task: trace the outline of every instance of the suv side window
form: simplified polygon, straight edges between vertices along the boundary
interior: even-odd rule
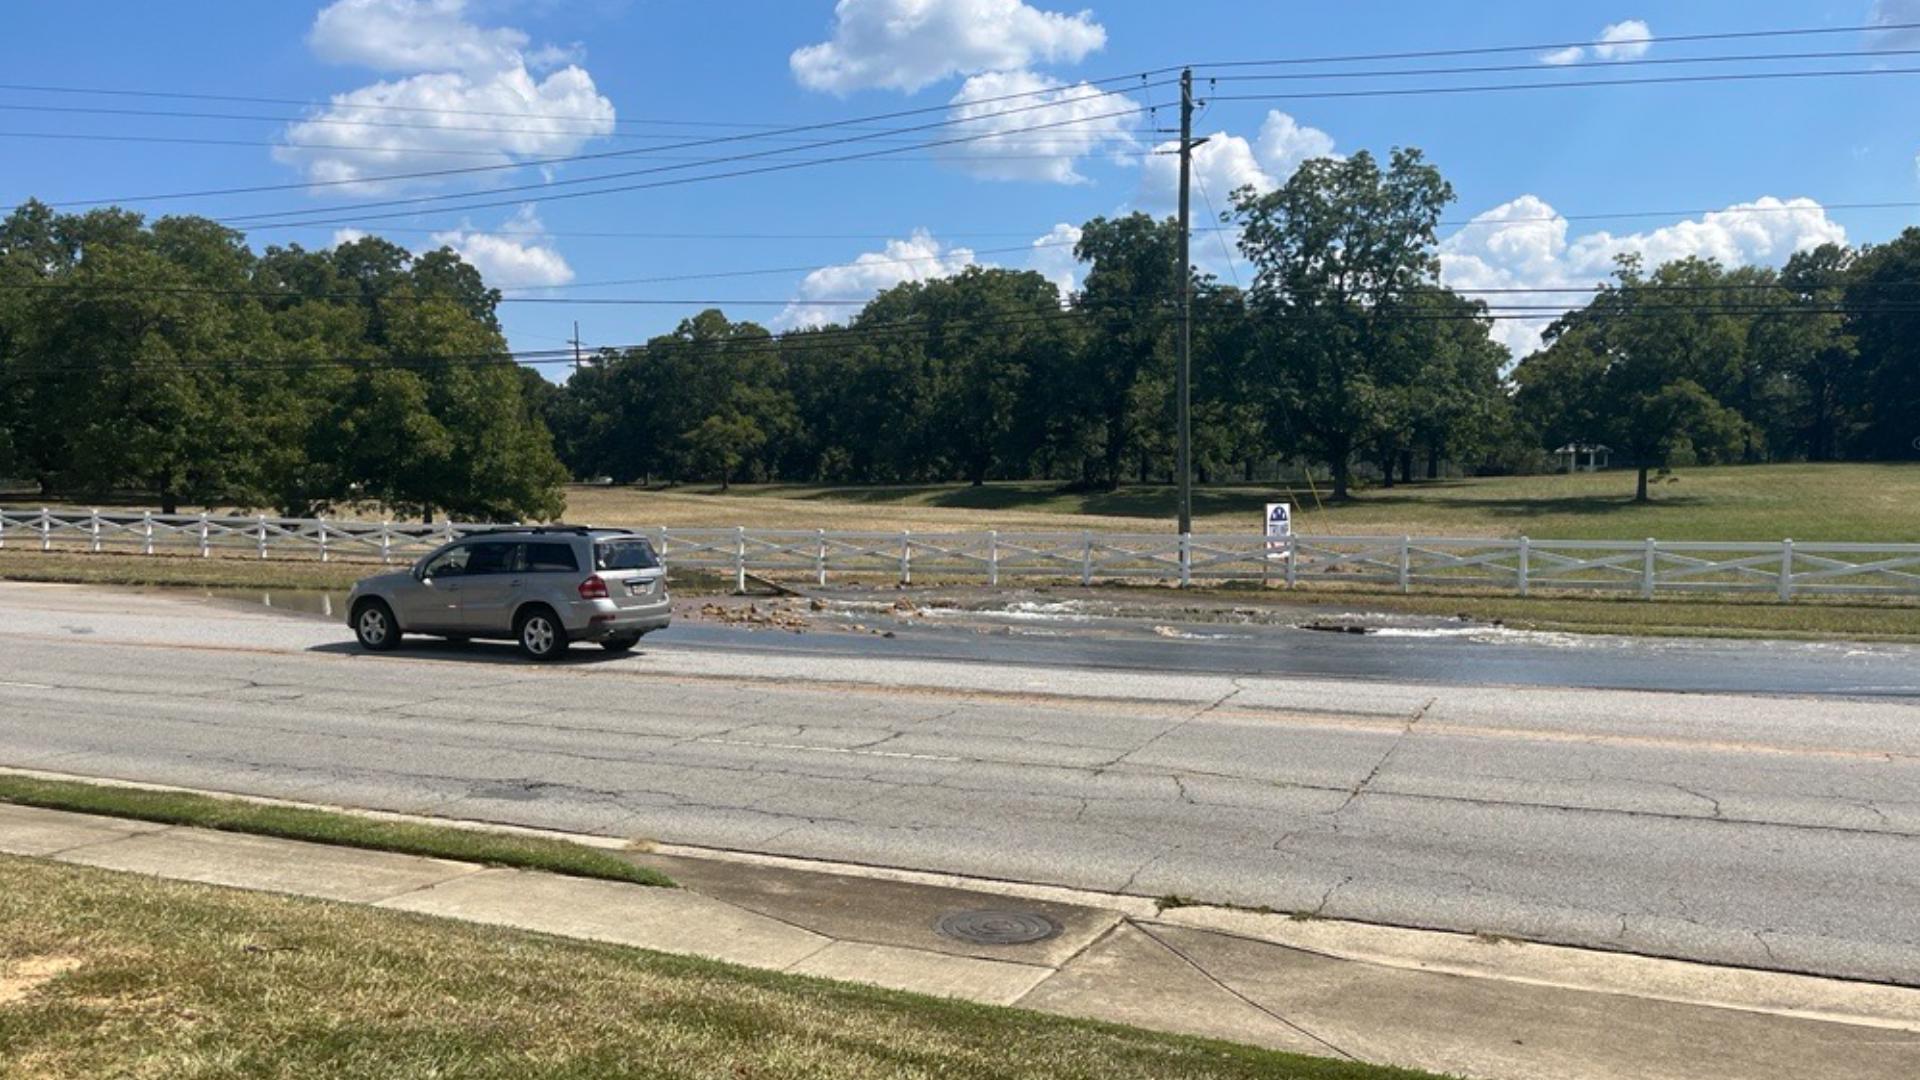
[[[458,576],[466,574],[469,560],[473,552],[473,545],[462,544],[448,549],[433,557],[424,567],[423,577],[428,578]]]
[[[523,545],[523,561],[526,571],[535,573],[550,572],[578,572],[579,564],[572,545],[565,543],[531,542]]]
[[[519,545],[504,543],[487,543],[475,546],[467,562],[466,573],[470,575],[507,573],[513,570],[515,551]]]

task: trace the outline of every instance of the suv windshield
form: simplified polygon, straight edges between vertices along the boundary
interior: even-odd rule
[[[598,541],[594,547],[595,569],[605,571],[640,570],[658,568],[660,564],[648,540],[637,538]]]

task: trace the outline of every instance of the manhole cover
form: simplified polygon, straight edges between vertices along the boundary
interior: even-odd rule
[[[935,929],[942,936],[966,943],[986,945],[1021,945],[1049,940],[1062,932],[1062,926],[1050,917],[1038,913],[1014,911],[981,910],[950,913],[938,919]]]

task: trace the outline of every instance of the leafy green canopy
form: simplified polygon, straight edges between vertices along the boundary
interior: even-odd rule
[[[565,469],[555,457],[545,422],[531,409],[493,313],[500,296],[449,249],[417,255],[379,238],[364,238],[322,251],[274,247],[255,255],[239,233],[198,217],[163,218],[148,226],[139,215],[115,209],[66,216],[29,201],[0,223],[0,360],[0,473],[33,478],[44,491],[89,496],[135,491],[155,498],[169,511],[179,504],[267,506],[298,516],[369,503],[427,518],[438,512],[473,518],[549,517],[560,513]]]

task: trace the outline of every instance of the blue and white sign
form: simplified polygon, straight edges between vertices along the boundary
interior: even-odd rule
[[[1291,503],[1273,503],[1266,506],[1265,535],[1269,541],[1286,539],[1291,536]]]

